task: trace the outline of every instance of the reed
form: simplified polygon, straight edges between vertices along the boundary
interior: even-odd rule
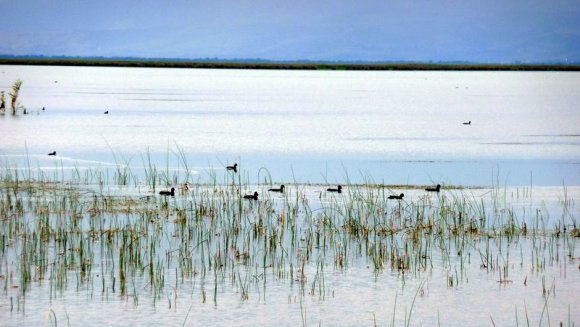
[[[229,291],[237,292],[240,302],[262,297],[273,283],[295,287],[303,304],[303,324],[307,322],[305,298],[313,296],[323,302],[333,289],[328,277],[334,273],[348,274],[351,268],[362,262],[370,266],[369,278],[385,273],[398,275],[402,288],[409,279],[420,281],[439,269],[445,272],[443,280],[436,281],[453,290],[470,280],[468,265],[475,265],[503,286],[511,280],[515,257],[522,267],[540,275],[548,265],[566,264],[567,256],[574,256],[577,229],[563,228],[574,224],[574,203],[567,196],[561,201],[563,216],[551,227],[544,211],[522,211],[511,205],[511,198],[503,185],[481,197],[468,189],[446,189],[439,194],[428,194],[419,187],[405,190],[406,198],[394,202],[388,199],[393,190],[381,184],[350,184],[346,173],[343,193],[326,193],[327,185],[310,185],[287,183],[287,192],[274,194],[266,192],[273,182],[269,172],[265,167],[257,172],[257,184],[250,183],[250,174],[242,169],[236,174],[226,171],[219,177],[215,170],[208,171],[205,181],[194,181],[184,151],[178,150],[175,154],[181,168],[174,172],[154,167],[148,155],[142,158],[146,176],[143,180],[130,169],[129,160],[119,159],[111,183],[101,168],[71,174],[67,181],[64,173],[54,175],[37,173],[27,166],[23,176],[17,167],[6,165],[0,169],[0,274],[16,277],[4,279],[3,292],[22,306],[32,289],[48,282],[50,301],[63,297],[70,289],[107,299],[113,294],[140,306],[143,301],[168,304],[175,311],[181,294],[194,282],[200,285],[199,301],[204,304],[209,296],[214,305],[220,305],[220,296]],[[159,182],[192,183],[175,197],[161,197],[154,191]],[[425,284],[421,281],[404,316],[404,324],[410,326],[416,304]],[[259,201],[244,201],[242,195],[255,190],[261,194]],[[524,256],[522,247],[513,246],[525,243],[530,256]],[[546,304],[553,291],[546,287]],[[547,305],[539,320],[548,315]],[[394,326],[396,304],[391,322]]]
[[[19,79],[17,79],[13,84],[10,92],[9,95],[11,99],[10,102],[10,106],[12,114],[12,115],[16,115],[17,111],[17,109],[22,108],[24,112],[25,115],[26,113],[26,109],[20,105],[18,101],[19,97],[20,90],[22,86],[23,82]],[[3,99],[2,97],[2,101],[3,103]]]
[[[0,113],[5,113],[6,108],[5,91],[0,91]]]

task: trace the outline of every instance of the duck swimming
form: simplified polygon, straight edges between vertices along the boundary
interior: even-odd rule
[[[402,192],[400,195],[391,195],[387,198],[390,199],[395,199],[399,200],[403,199],[404,195]]]
[[[233,170],[235,174],[236,172],[237,174],[237,168],[238,164],[236,163],[232,166],[227,166],[226,169],[229,170]]]
[[[464,122],[463,125],[471,125],[471,121],[467,121],[469,122]]]
[[[424,190],[426,191],[431,192],[440,192],[441,185],[439,184],[438,183],[436,187],[428,187]]]
[[[174,189],[172,186],[171,191],[160,191],[159,193],[160,195],[169,196],[174,196],[175,192],[174,194],[175,188]]]
[[[56,151],[52,151],[54,152],[48,153],[49,156],[56,156]]]
[[[254,194],[252,195],[244,195],[244,199],[253,200],[258,200],[258,192],[254,192]]]
[[[283,185],[281,185],[280,188],[272,188],[267,191],[276,192],[283,193],[284,191],[285,186]]]
[[[338,186],[336,189],[332,188],[328,188],[326,191],[330,192],[334,192],[341,193],[342,191],[342,187],[343,186],[339,185]]]

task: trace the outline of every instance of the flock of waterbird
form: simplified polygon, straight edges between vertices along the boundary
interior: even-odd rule
[[[256,191],[252,194],[247,194],[243,196],[244,199],[251,200],[258,200],[259,193]],[[173,186],[169,191],[165,190],[159,192],[160,195],[165,196],[175,196],[175,189]],[[336,193],[342,193],[342,185],[339,185],[335,188],[327,188],[325,192]],[[425,188],[425,191],[430,192],[434,192],[439,193],[442,185],[438,184],[434,187],[429,187]],[[279,188],[272,188],[268,189],[269,192],[284,193],[285,189],[285,185],[282,184]],[[234,173],[237,173],[238,164],[236,163],[231,166],[226,166],[226,170],[231,171]],[[400,195],[389,195],[388,199],[398,200],[402,200],[405,194],[401,193]]]
[[[175,189],[173,186],[169,191],[167,190],[160,191],[159,194],[163,196],[175,196]],[[258,200],[259,193],[257,191],[252,194],[248,194],[243,196],[244,199],[253,200]],[[425,188],[425,191],[430,192],[434,192],[439,193],[442,185],[438,184],[434,187],[429,187]],[[285,185],[282,184],[279,188],[271,188],[267,190],[270,192],[284,193]],[[342,193],[342,186],[338,184],[337,188],[327,188],[326,191],[333,193]],[[404,196],[404,192],[399,195],[390,195],[387,199],[396,200],[402,200]],[[231,166],[226,166],[226,170],[234,172],[232,173],[237,173],[238,164],[236,163]],[[52,151],[54,152],[48,153],[49,156],[56,156],[56,151]]]
[[[175,188],[172,187],[170,191],[165,190],[159,192],[160,195],[167,196],[175,196]],[[434,187],[427,187],[424,191],[431,192],[440,192],[441,188],[441,184],[438,184]],[[252,194],[244,195],[243,198],[250,200],[258,200],[258,193],[257,191]],[[338,184],[337,188],[330,188],[326,189],[327,192],[342,193],[342,186]],[[267,191],[272,192],[284,193],[285,186],[281,184],[280,188],[272,188]],[[404,192],[399,195],[390,195],[387,199],[396,200],[402,200],[404,196]],[[226,166],[226,170],[231,171],[237,173],[238,164],[234,162],[234,165],[230,166]],[[50,156],[56,156],[56,151],[51,152],[47,154]],[[463,122],[463,125],[471,125],[471,121]],[[103,113],[105,114],[109,114],[108,110]],[[46,110],[43,106],[42,111]]]
[[[169,191],[167,190],[160,191],[159,194],[163,196],[175,196],[175,189],[173,186]],[[248,194],[243,196],[244,199],[253,200],[258,200],[259,193],[257,191],[252,194]],[[438,184],[434,187],[427,187],[424,191],[431,192],[440,192],[441,186],[442,185]],[[337,188],[327,188],[326,191],[333,193],[342,193],[342,186],[338,184]],[[267,190],[270,192],[284,193],[285,185],[282,185],[278,188],[272,188]],[[234,172],[232,173],[237,173],[238,164],[234,162],[234,165],[230,166],[226,166],[226,170]],[[405,194],[401,193],[400,195],[390,195],[387,199],[398,200],[402,200]],[[51,152],[47,154],[50,156],[56,156],[56,151]]]

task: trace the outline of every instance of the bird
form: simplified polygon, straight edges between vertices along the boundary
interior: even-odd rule
[[[42,107],[42,111],[45,111],[45,107]]]
[[[232,166],[227,166],[226,169],[229,170],[233,170],[235,174],[236,172],[237,174],[237,168],[238,164],[236,163]]]
[[[244,195],[244,199],[253,200],[258,200],[258,192],[254,192],[254,194],[252,195]]]
[[[284,191],[285,186],[283,185],[281,185],[280,188],[272,188],[267,191],[276,192],[283,193]]]
[[[327,191],[330,192],[334,192],[341,193],[342,191],[342,187],[343,186],[339,185],[338,186],[336,189],[332,188],[328,188]]]
[[[54,151],[47,154],[50,156],[56,156],[56,151]]]
[[[467,121],[469,122],[463,122],[463,125],[471,125],[471,121]]]
[[[174,196],[175,188],[173,188],[172,186],[171,191],[160,191],[159,193],[160,195],[169,196]]]
[[[391,195],[387,198],[390,199],[402,200],[404,196],[404,195],[402,192],[400,195]]]
[[[425,188],[425,191],[432,192],[440,192],[441,185],[439,184],[438,183],[436,187],[429,187]]]
[[[109,114],[109,111],[108,110],[103,113],[105,114]]]

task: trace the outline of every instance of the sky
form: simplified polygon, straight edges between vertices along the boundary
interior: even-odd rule
[[[156,0],[0,0],[0,55],[88,56],[166,58],[201,58],[336,61],[416,61],[420,62],[459,61],[490,63],[580,62],[580,0],[291,0]]]

